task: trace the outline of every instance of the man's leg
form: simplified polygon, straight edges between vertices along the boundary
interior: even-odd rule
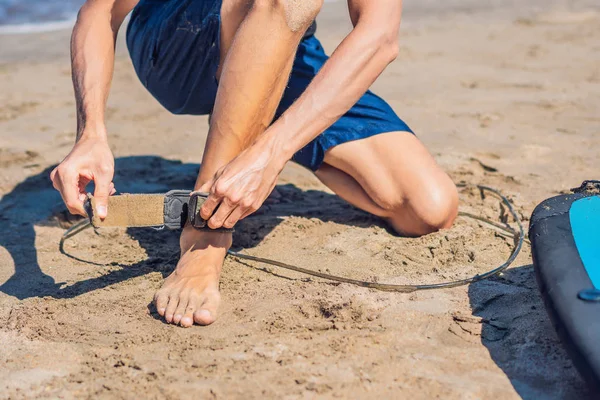
[[[199,176],[195,186],[196,190],[213,177],[216,172],[251,144],[269,125],[274,116],[288,79],[297,47],[304,33],[320,9],[321,0],[305,0],[301,3],[296,0],[224,0],[221,10],[221,50],[220,81]],[[231,244],[231,234],[201,231],[186,226],[181,235],[181,258],[175,270],[167,279],[155,296],[157,310],[168,322],[190,327],[194,323],[205,325],[214,322],[220,299],[218,290],[220,270],[227,250]]]
[[[398,233],[410,236],[417,236],[433,232],[451,226],[457,214],[458,196],[455,185],[437,164],[421,142],[413,134],[406,132],[391,132],[341,144],[330,149],[326,153],[323,165],[316,172],[317,177],[341,197],[352,204],[366,211],[386,219]]]

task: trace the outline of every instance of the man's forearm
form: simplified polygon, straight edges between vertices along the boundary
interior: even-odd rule
[[[379,27],[369,23],[359,23],[338,47],[301,96],[267,131],[261,140],[288,159],[297,151],[330,126],[353,106],[368,89],[390,62],[394,60],[397,54],[397,34],[386,31],[378,31]]]
[[[77,141],[84,135],[97,136],[106,136],[104,125],[104,113],[114,67],[115,43],[118,30],[125,16],[133,5],[131,0],[88,0],[79,13],[77,22],[74,28],[71,43],[72,76],[75,94],[77,113]]]

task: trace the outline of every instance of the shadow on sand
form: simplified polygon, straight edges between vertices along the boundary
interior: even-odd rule
[[[586,387],[559,341],[546,311],[535,280],[535,275],[532,264],[508,269],[502,276],[479,282],[470,285],[468,292],[473,315],[482,318],[481,342],[488,350],[493,360],[504,372],[519,395],[526,400],[553,399],[592,399]]]
[[[73,298],[79,295],[158,270],[166,276],[175,266],[177,259],[179,231],[130,228],[126,232],[145,249],[148,256],[146,260],[118,269],[114,269],[101,276],[77,282],[65,287],[43,272],[39,265],[36,251],[34,226],[57,224],[57,216],[64,218],[69,215],[63,205],[59,195],[53,188],[48,176],[54,167],[50,167],[42,172],[23,181],[0,200],[0,245],[7,249],[14,261],[15,273],[0,287],[0,291],[20,299],[35,297]],[[292,185],[278,185],[276,191],[280,196],[271,196],[258,212],[238,224],[234,236],[234,248],[247,248],[255,246],[282,221],[282,217],[294,215],[318,218],[324,221],[331,221],[358,226],[381,224],[380,220],[351,206],[336,196],[320,191],[303,191]],[[162,193],[174,188],[192,188],[199,168],[199,164],[187,164],[154,156],[136,156],[115,159],[115,185],[120,192],[139,193]],[[57,251],[60,238],[56,237]]]

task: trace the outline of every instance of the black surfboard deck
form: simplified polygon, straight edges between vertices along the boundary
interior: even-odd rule
[[[595,393],[600,393],[600,181],[586,181],[582,187],[574,190],[573,194],[562,195],[545,200],[534,210],[530,223],[529,236],[532,246],[532,253],[536,277],[547,309],[555,328],[579,371]]]

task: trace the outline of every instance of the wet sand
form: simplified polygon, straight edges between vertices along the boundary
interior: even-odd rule
[[[211,327],[184,329],[164,324],[150,305],[154,292],[177,262],[177,233],[164,231],[107,229],[98,232],[86,231],[67,244],[68,257],[58,252],[58,241],[70,221],[48,179],[49,171],[70,151],[76,132],[68,53],[68,31],[49,33],[0,37],[0,375],[0,398],[315,398],[337,398],[549,399],[582,399],[589,395],[554,333],[535,284],[529,249],[525,247],[513,267],[500,277],[453,289],[405,294],[380,292],[321,280],[230,258],[226,259],[221,286],[223,301],[220,319]],[[431,0],[406,5],[399,58],[373,87],[409,123],[456,182],[481,183],[500,189],[512,199],[525,225],[535,204],[598,175],[600,128],[600,8],[591,1],[519,2],[448,1],[443,8]],[[417,239],[396,238],[379,221],[339,200],[303,168],[290,164],[283,172],[277,192],[260,212],[239,225],[233,244],[245,252],[335,274],[383,282],[420,283],[468,277],[501,263],[508,255],[513,241],[476,222],[461,218],[453,229]],[[116,157],[116,188],[122,192],[153,192],[192,187],[207,130],[207,118],[169,115],[141,86],[127,57],[121,37],[107,116],[111,147]],[[349,28],[343,2],[327,3],[319,19],[318,36],[330,53]],[[461,208],[500,221],[506,216],[497,200],[473,190],[461,191]]]

